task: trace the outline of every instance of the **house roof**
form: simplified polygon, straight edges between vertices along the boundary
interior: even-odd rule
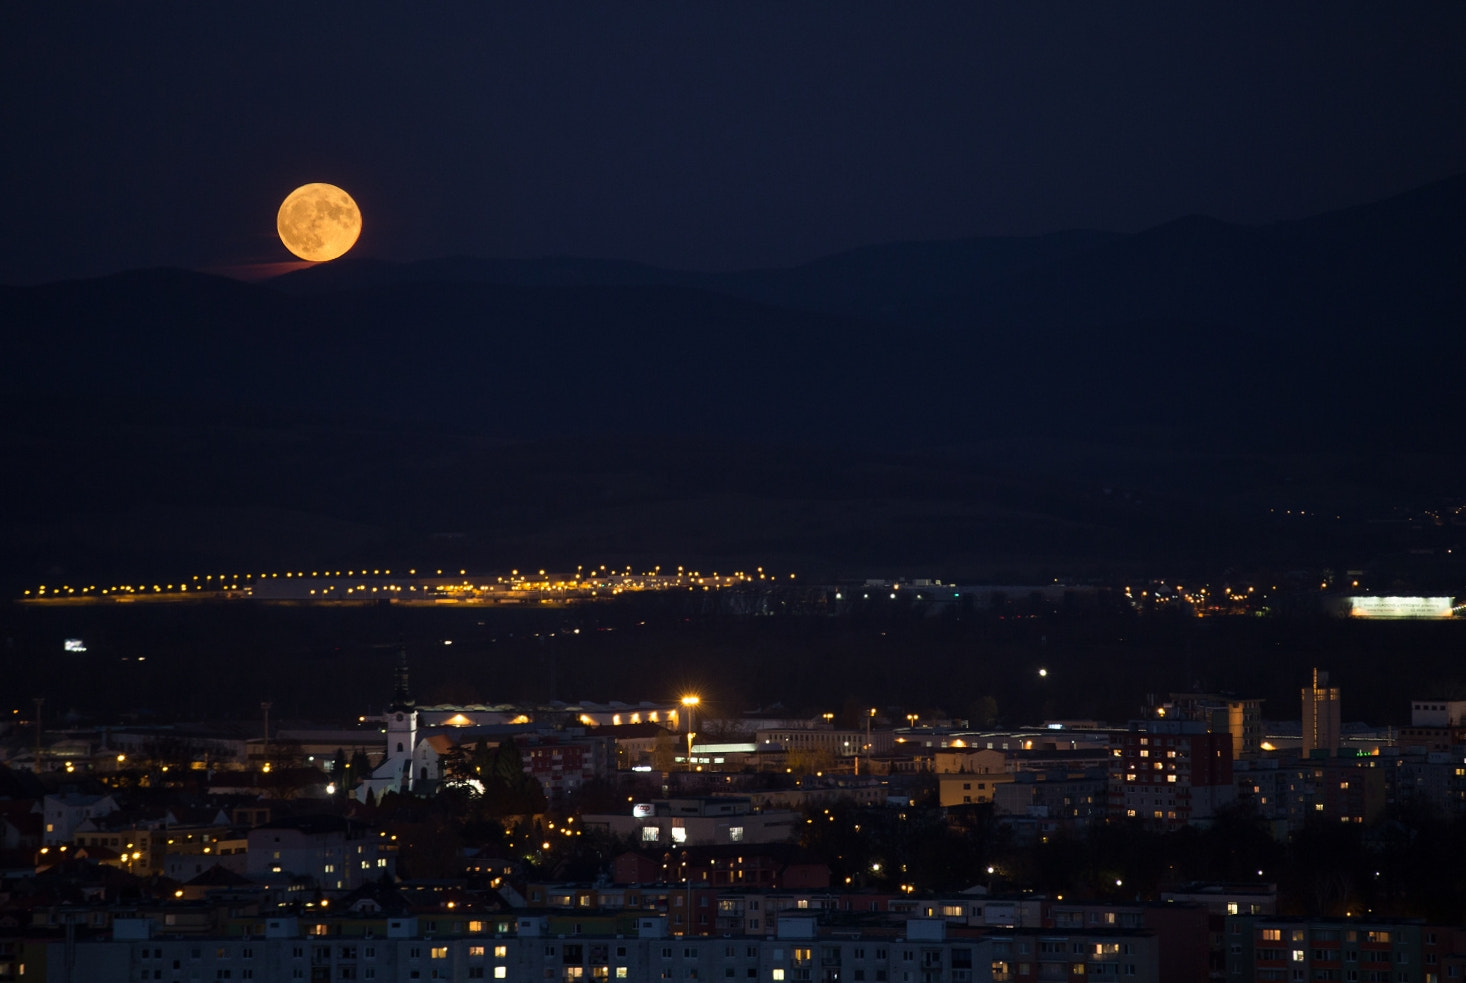
[[[384,914],[393,915],[404,915],[410,910],[410,904],[406,897],[394,886],[379,879],[365,883],[332,903],[334,908],[340,908],[344,910],[368,910],[373,905]]]
[[[752,844],[739,843],[735,844],[711,844],[680,847],[673,851],[663,850],[631,850],[619,856],[631,855],[661,866],[670,852],[680,864],[682,855],[686,853],[689,863],[696,865],[729,858],[738,858],[745,861],[752,857],[764,857],[783,867],[795,864],[815,864],[823,866],[825,862],[798,844],[788,843],[772,843]]]
[[[658,723],[640,723],[598,727],[595,732],[599,736],[609,736],[617,740],[630,740],[655,738],[672,732]]]
[[[121,856],[118,851],[103,845],[96,844],[76,848],[73,854],[75,858],[80,858],[99,863],[110,862],[119,860]]]
[[[227,869],[220,865],[216,864],[185,883],[188,887],[229,887],[254,885],[253,881],[243,875]]]
[[[317,835],[333,833],[345,833],[361,824],[352,822],[344,817],[327,814],[307,814],[277,819],[255,828],[257,830],[284,829],[300,831],[309,835]]]

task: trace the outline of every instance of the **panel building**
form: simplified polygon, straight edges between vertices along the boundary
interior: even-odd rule
[[[1302,737],[1301,754],[1306,758],[1317,752],[1327,756],[1334,754],[1340,745],[1341,737],[1341,696],[1339,687],[1329,686],[1328,672],[1314,668],[1312,685],[1302,689]]]
[[[1210,732],[1204,722],[1181,720],[1150,720],[1133,722],[1128,730],[1114,734],[1110,762],[1108,794],[1110,816],[1138,819],[1157,829],[1172,830],[1211,820],[1219,806],[1234,800],[1232,742],[1230,734]]]

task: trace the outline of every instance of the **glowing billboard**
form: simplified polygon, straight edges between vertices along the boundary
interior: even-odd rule
[[[1449,618],[1453,616],[1453,597],[1447,596],[1428,597],[1418,596],[1358,596],[1350,598],[1351,605],[1350,614],[1354,617],[1384,619],[1434,619]]]

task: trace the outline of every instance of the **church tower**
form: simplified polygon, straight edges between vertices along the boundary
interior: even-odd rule
[[[407,654],[404,646],[400,651],[398,663],[394,671],[394,690],[392,702],[387,709],[387,755],[386,762],[391,764],[390,774],[397,780],[397,787],[405,792],[411,790],[413,783],[412,761],[416,743],[417,723],[415,703],[410,693]],[[379,774],[387,770],[378,768]]]
[[[409,688],[407,655],[405,646],[399,650],[399,657],[394,672],[394,687],[392,699],[382,717],[362,718],[383,721],[385,725],[385,755],[370,774],[354,791],[355,797],[364,802],[372,795],[379,799],[388,792],[410,792],[414,787],[413,760],[417,739],[417,709]]]

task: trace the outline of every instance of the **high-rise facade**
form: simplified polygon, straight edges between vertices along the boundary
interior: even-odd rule
[[[1326,756],[1332,756],[1340,745],[1341,737],[1341,697],[1339,688],[1329,686],[1328,672],[1314,668],[1311,687],[1302,688],[1302,756],[1306,758],[1319,751]]]

